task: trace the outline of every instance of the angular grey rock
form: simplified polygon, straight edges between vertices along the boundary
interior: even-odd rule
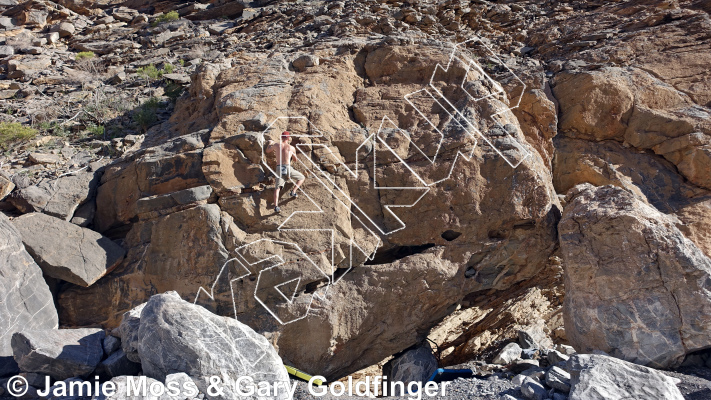
[[[8,198],[8,201],[19,210],[24,213],[41,212],[50,200],[51,194],[46,190],[33,185],[13,192]]]
[[[24,213],[41,212],[69,221],[79,206],[91,199],[94,195],[100,175],[92,173],[82,173],[74,175],[62,177],[56,180],[44,182],[37,186],[31,186],[18,190],[10,196],[9,201],[17,208]]]
[[[500,364],[505,365],[510,363],[520,358],[522,350],[520,346],[516,343],[509,343],[504,347],[498,355],[494,358],[492,362],[496,364]]]
[[[383,374],[387,376],[389,381],[400,381],[405,383],[414,382],[426,382],[429,378],[437,369],[437,361],[428,342],[424,342],[414,348],[406,351],[387,362],[383,367]]]
[[[82,286],[89,286],[116,267],[124,258],[125,252],[121,247],[109,239],[96,232],[50,216],[42,213],[32,213],[20,216],[12,221],[14,225],[21,234],[26,248],[40,266],[46,275]]]
[[[571,388],[569,400],[612,400],[645,399],[684,400],[684,398],[675,384],[675,380],[656,370],[607,356],[587,354],[574,354],[567,363],[567,367],[571,375]]]
[[[82,329],[38,330],[16,332],[12,337],[11,341],[14,357],[22,371],[47,374],[57,381],[79,376],[83,377],[93,372],[103,357],[102,341],[105,335],[104,330],[89,328]]]
[[[521,387],[521,391],[525,398],[531,400],[544,400],[548,398],[548,392],[544,386],[539,382],[533,378],[527,377],[524,381]]]
[[[56,329],[58,325],[58,318],[51,293],[43,277],[42,271],[25,249],[22,243],[20,234],[5,215],[0,212],[0,300],[0,350],[0,376],[11,374],[17,371],[17,366],[12,358],[11,338],[14,333],[23,329]]]
[[[527,332],[521,329],[518,333],[518,338],[519,344],[522,349],[536,349],[540,348],[538,344],[534,338]]]
[[[540,366],[538,360],[525,359],[513,360],[511,367],[510,368],[511,372],[516,373],[521,373],[528,370],[532,368],[536,368]]]
[[[265,338],[235,319],[214,315],[204,308],[182,300],[176,292],[169,292],[151,297],[141,313],[139,335],[140,340],[138,348],[144,375],[163,381],[172,373],[184,372],[204,386],[205,377],[219,375],[226,381],[223,387],[225,395],[219,398],[230,399],[237,395],[229,389],[240,376],[251,376],[255,382],[266,381],[279,385],[280,389],[274,399],[286,399],[290,397],[287,389],[290,381],[281,359],[275,350]],[[204,392],[208,387],[200,388]]]
[[[563,354],[556,350],[549,350],[546,356],[550,365],[555,365],[561,362],[565,362],[569,359],[568,355]]]
[[[564,258],[566,295],[564,305],[565,330],[569,340],[578,351],[591,352],[596,349],[602,350],[615,357],[641,364],[659,368],[678,366],[686,354],[711,347],[711,260],[677,228],[673,220],[619,187],[611,186],[594,187],[588,183],[574,187],[568,194],[568,202],[559,226],[560,245]]]
[[[119,351],[113,353],[106,359],[100,363],[96,370],[97,374],[109,377],[115,377],[123,375],[136,375],[141,369],[141,365],[128,359],[126,355],[122,349],[117,350]]]
[[[121,343],[120,339],[114,336],[106,336],[103,342],[102,346],[103,346],[104,353],[107,357],[113,353],[121,347]]]
[[[553,366],[546,372],[545,379],[546,384],[550,387],[561,391],[567,393],[570,391],[570,374],[566,371],[556,366]]]
[[[121,345],[129,360],[140,363],[140,358],[138,353],[139,337],[140,319],[141,313],[146,304],[145,302],[124,313],[120,324],[117,330],[117,332],[121,339]]]

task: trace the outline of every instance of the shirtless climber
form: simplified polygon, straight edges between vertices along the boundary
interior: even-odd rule
[[[284,131],[281,135],[281,143],[270,140],[268,140],[266,153],[276,153],[277,163],[276,170],[277,174],[275,192],[274,196],[275,212],[279,213],[280,209],[278,203],[280,189],[284,187],[287,178],[292,178],[298,181],[290,193],[291,197],[298,197],[297,191],[304,181],[306,177],[291,166],[291,159],[297,160],[296,155],[296,149],[288,143],[291,141],[290,132]]]

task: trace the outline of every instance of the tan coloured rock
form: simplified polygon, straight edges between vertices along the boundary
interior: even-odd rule
[[[222,242],[222,233],[219,208],[213,204],[206,204],[150,220],[135,223],[125,240],[129,250],[123,263],[105,279],[86,289],[72,288],[60,294],[58,302],[62,304],[61,319],[71,325],[83,326],[100,322],[109,327],[118,326],[124,312],[145,301],[153,293],[160,293],[170,290],[177,290],[184,299],[193,301],[200,286],[208,286],[227,259],[227,252]]]
[[[707,286],[711,280],[711,260],[675,227],[674,221],[620,188],[612,186],[595,187],[586,184],[577,186],[569,192],[567,205],[559,227],[562,254],[564,259],[566,296],[564,307],[564,314],[567,337],[579,352],[590,352],[595,349],[602,350],[615,357],[640,364],[661,368],[679,366],[686,354],[709,347],[711,303]]]
[[[651,149],[674,163],[682,174],[694,184],[709,189],[711,185],[707,171],[711,168],[710,147],[711,124],[705,111],[693,107],[693,101],[683,93],[638,69],[604,68],[593,72],[563,73],[556,77],[553,91],[560,103],[561,111],[560,128],[570,137],[597,141],[611,139],[642,149]]]
[[[94,222],[95,228],[100,232],[130,224],[137,215],[137,202],[140,198],[168,193],[206,184],[201,166],[203,142],[199,133],[176,138],[162,145],[137,151],[125,159],[106,167],[97,191],[97,211]]]
[[[508,132],[498,131],[491,119],[493,110],[506,104],[502,95],[486,103],[462,99],[462,106],[501,154],[488,145],[470,148],[474,141],[442,113],[436,121],[447,133],[437,163],[422,161],[411,142],[421,144],[436,136],[419,116],[414,127],[408,120],[416,114],[402,97],[425,87],[436,64],[447,60],[448,50],[437,48],[353,44],[353,49],[330,61],[309,67],[309,73],[293,74],[281,53],[267,60],[257,55],[242,55],[230,69],[206,67],[198,70],[187,96],[176,104],[186,122],[175,127],[182,130],[213,125],[209,146],[162,146],[138,152],[107,168],[98,191],[96,225],[102,229],[128,227],[137,214],[136,200],[200,185],[191,178],[194,164],[219,196],[217,202],[134,223],[125,243],[131,249],[124,264],[110,278],[86,290],[71,289],[59,294],[63,320],[70,324],[116,326],[122,313],[160,291],[175,290],[186,300],[200,291],[197,302],[222,315],[234,315],[258,331],[271,334],[282,356],[301,368],[321,371],[329,377],[339,377],[375,363],[422,340],[427,330],[456,308],[456,303],[469,294],[506,289],[538,274],[554,250],[558,203],[545,162],[535,150],[514,170],[500,154],[515,160],[525,139],[512,112],[501,115]],[[264,138],[275,139],[284,128],[293,132],[300,155],[295,167],[308,176],[298,199],[291,199],[282,191],[282,214],[273,213],[273,160],[261,160]],[[246,271],[232,261],[221,274],[223,263],[240,247],[260,239],[271,239],[265,246],[244,254],[255,264]],[[406,128],[405,132],[386,126],[381,136],[408,165],[381,144],[367,142],[368,134],[377,133],[384,115]],[[259,260],[274,253],[290,261],[264,274]],[[284,301],[273,288],[284,283],[284,291],[297,295],[293,304]],[[459,66],[455,72],[440,78],[442,84],[455,89]],[[275,319],[296,320],[312,305],[312,315],[282,327]],[[354,99],[361,114],[363,126],[352,120],[350,110]],[[372,188],[374,175],[383,187],[412,186],[416,190]],[[445,179],[428,189],[416,177]],[[334,272],[337,278],[353,266],[336,286],[326,288]],[[307,119],[280,119],[263,132],[278,116],[307,115]],[[276,303],[269,308],[256,301],[254,293]],[[362,89],[364,73],[379,86]],[[415,203],[414,208],[385,208],[392,205]],[[300,251],[273,240],[299,244]],[[357,158],[360,164],[357,174],[349,172]],[[383,68],[391,58],[400,68]],[[423,57],[408,63],[413,51]],[[374,171],[374,154],[381,164]],[[414,271],[403,278],[402,268]],[[393,321],[382,324],[385,313]],[[389,284],[393,293],[379,289]],[[472,155],[468,161],[459,152]]]
[[[4,200],[13,190],[15,188],[15,184],[11,181],[2,175],[0,175],[0,201]]]

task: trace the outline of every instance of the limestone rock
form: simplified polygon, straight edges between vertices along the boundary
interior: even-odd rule
[[[525,398],[531,400],[545,400],[547,397],[547,391],[543,385],[535,379],[530,377],[525,377],[521,386],[521,391]]]
[[[102,341],[105,335],[102,329],[83,328],[85,329],[25,330],[15,333],[12,337],[12,346],[14,357],[22,371],[46,374],[57,380],[62,380],[79,376],[83,377],[92,373],[103,357]]]
[[[20,234],[4,214],[0,214],[0,264],[1,268],[0,277],[0,298],[4,299],[0,305],[0,319],[3,323],[0,333],[0,366],[0,375],[13,372],[12,364],[16,366],[12,358],[11,339],[14,333],[24,329],[33,330],[58,328],[57,312],[55,308],[52,295],[42,276],[41,270],[23,247]]]
[[[508,343],[493,360],[493,363],[506,365],[520,358],[522,349],[517,343]]]
[[[13,220],[13,224],[21,234],[25,245],[29,251],[48,276],[64,280],[82,286],[89,286],[114,268],[123,260],[125,252],[120,246],[98,233],[41,213],[33,213],[24,215]]]
[[[390,381],[413,382],[427,382],[430,377],[437,369],[437,360],[433,354],[431,348],[426,341],[413,349],[407,350],[402,354],[387,362],[383,367],[383,373],[387,376]]]
[[[711,260],[678,230],[671,219],[624,190],[613,186],[594,187],[585,184],[577,186],[568,193],[569,200],[559,227],[561,247],[565,262],[565,278],[566,292],[564,314],[567,337],[578,351],[589,352],[596,349],[605,351],[613,356],[644,365],[663,367],[679,366],[686,354],[710,346],[709,331],[711,327],[711,300],[707,288],[711,271]]]
[[[217,375],[225,379],[235,380],[241,376],[251,376],[256,382],[267,381],[272,384],[281,383],[282,387],[275,399],[289,399],[287,386],[290,381],[281,359],[266,339],[235,319],[227,317],[219,317],[201,307],[184,301],[174,292],[152,296],[141,313],[138,350],[143,371],[148,376],[163,382],[169,374],[183,372],[202,383],[208,377]],[[230,398],[229,383],[224,386],[227,392],[224,398]]]
[[[570,374],[562,368],[555,366],[553,366],[546,372],[545,379],[546,384],[550,387],[561,391],[567,393],[570,391]]]
[[[138,333],[140,326],[140,319],[141,313],[146,303],[144,303],[128,311],[123,316],[121,322],[116,332],[121,337],[121,346],[130,361],[139,363],[140,359],[138,352],[139,337]]]
[[[632,398],[680,400],[684,398],[677,387],[673,379],[656,370],[627,362],[609,356],[586,354],[576,354],[571,357],[566,366],[571,375],[571,387],[569,400],[623,400]]]

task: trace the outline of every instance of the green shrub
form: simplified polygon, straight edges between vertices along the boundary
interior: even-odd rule
[[[13,143],[18,141],[29,140],[37,135],[37,130],[30,127],[28,127],[16,122],[2,122],[0,125],[0,148],[6,149]]]
[[[159,23],[170,22],[178,20],[180,18],[178,12],[176,11],[171,11],[169,12],[161,15],[157,17],[156,21]]]
[[[76,54],[75,59],[77,60],[90,59],[95,57],[95,54],[91,51],[84,51]]]
[[[159,69],[153,64],[140,68],[136,70],[137,74],[144,77],[148,79],[157,79],[161,77],[165,74],[173,73],[175,67],[169,63],[165,63],[162,69]]]
[[[145,102],[135,110],[132,117],[134,122],[141,127],[144,132],[154,124],[157,122],[157,110],[160,105],[160,101],[157,97],[152,97]]]
[[[185,63],[185,60],[184,59],[180,59],[179,62],[180,66],[183,67],[184,67]]]
[[[105,129],[103,125],[89,125],[87,128],[91,135],[98,137],[103,137],[105,132]]]
[[[136,72],[140,75],[150,79],[155,79],[159,78],[162,74],[161,71],[156,68],[154,64],[149,64],[151,65],[137,69],[138,70]]]

